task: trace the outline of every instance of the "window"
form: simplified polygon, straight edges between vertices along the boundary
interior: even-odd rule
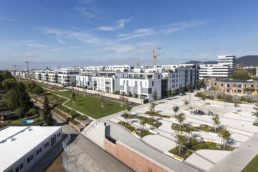
[[[241,93],[241,90],[238,90],[238,93]]]
[[[160,75],[158,75],[158,79],[160,79]]]
[[[152,86],[154,86],[154,81],[152,81]]]
[[[220,85],[223,86],[223,84]]]
[[[20,169],[24,168],[23,167],[23,163],[20,164]]]
[[[27,163],[30,163],[30,158],[31,157],[27,158]]]
[[[19,172],[19,167],[17,167],[15,171],[18,172]]]

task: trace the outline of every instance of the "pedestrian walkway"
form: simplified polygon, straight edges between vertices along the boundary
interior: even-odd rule
[[[233,172],[240,171],[255,157],[258,153],[258,133],[257,133],[254,135],[244,143],[237,149],[235,150],[219,162],[212,168],[208,171],[213,172],[218,172],[216,171],[225,172]]]

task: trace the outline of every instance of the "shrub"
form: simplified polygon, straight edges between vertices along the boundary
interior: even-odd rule
[[[205,93],[203,92],[197,92],[195,95],[195,97],[200,97],[200,98],[205,96]]]
[[[34,106],[33,108],[32,108],[28,111],[28,115],[31,116],[32,116],[38,113],[38,112]]]

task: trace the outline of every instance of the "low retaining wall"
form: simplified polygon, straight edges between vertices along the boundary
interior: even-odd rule
[[[70,87],[70,89],[71,89],[83,92],[89,93],[91,94],[102,95],[106,97],[117,99],[120,99],[121,95],[114,94],[108,93],[102,93],[98,91],[85,89],[83,88],[74,87]],[[131,97],[123,96],[125,101],[131,102],[139,104],[144,104],[144,100],[142,99]]]
[[[127,146],[121,142],[117,141],[116,140],[116,144],[114,144],[106,139],[104,141],[104,149],[118,159],[131,168],[135,171],[140,172],[152,171],[153,172],[165,172],[170,171],[167,167],[161,164],[139,152]]]

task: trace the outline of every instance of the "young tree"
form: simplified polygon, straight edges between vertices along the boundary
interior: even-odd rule
[[[190,83],[187,87],[188,91],[191,92],[192,86]]]
[[[215,132],[217,132],[217,128],[220,124],[220,120],[218,115],[216,114],[217,115],[213,116],[212,121],[213,119],[213,124],[215,127]]]
[[[234,103],[235,111],[238,106],[239,108],[239,103],[237,102]]]
[[[120,107],[124,107],[123,106],[124,97],[122,96],[120,96],[119,100],[120,98]]]
[[[179,107],[177,106],[173,106],[173,110],[175,113],[175,117],[176,115],[176,114],[179,110]]]
[[[105,97],[101,96],[101,107],[104,108],[104,98]]]
[[[185,129],[185,133],[186,132],[188,137],[188,141],[190,141],[190,137],[191,137],[192,130],[191,126],[187,126]]]
[[[180,129],[181,131],[183,121],[185,120],[185,115],[182,113],[180,113],[176,118],[177,122],[178,121],[180,125]]]
[[[72,98],[73,108],[74,108],[76,100],[76,96],[74,92],[72,92]]]
[[[155,89],[152,96],[155,102],[157,99],[157,90]]]
[[[48,125],[52,124],[51,123],[51,119],[52,115],[51,112],[51,108],[49,104],[49,100],[48,100],[47,96],[45,96],[43,106],[43,117],[44,123],[46,123]]]
[[[252,115],[256,117],[256,122],[254,123],[258,124],[258,103],[256,103],[254,107],[253,106],[254,112],[252,112]]]
[[[221,130],[219,136],[220,137],[222,138],[222,143],[224,146],[224,150],[226,148],[227,144],[231,139],[231,133],[225,128]]]
[[[185,141],[185,137],[182,135],[179,134],[175,136],[176,142],[179,148],[179,155],[181,155],[181,148],[183,145]]]
[[[167,93],[167,96],[170,97],[172,97],[173,93],[172,94],[172,89],[170,87]]]
[[[144,118],[141,118],[140,121],[140,123],[142,127],[143,130],[146,122],[146,120]]]
[[[126,123],[129,116],[129,115],[126,111],[125,114],[124,112],[122,116],[124,117]]]
[[[183,88],[181,84],[179,88],[179,93],[182,94],[183,90]]]
[[[153,118],[151,118],[153,122],[153,119],[155,115],[155,108],[156,104],[154,103],[150,103],[149,110],[149,115]]]
[[[132,111],[132,106],[129,106],[128,104],[127,109],[127,111],[130,115],[131,109]]]
[[[198,84],[199,83],[195,82],[195,87],[196,91],[198,88]]]

